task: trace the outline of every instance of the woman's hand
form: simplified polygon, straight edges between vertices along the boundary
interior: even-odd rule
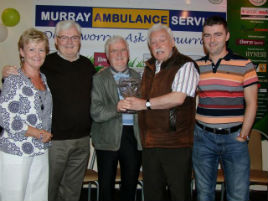
[[[31,126],[28,126],[28,129],[25,135],[28,136],[34,137],[41,140],[44,143],[51,141],[51,140],[53,136],[51,133],[44,130],[38,129]]]
[[[53,136],[52,134],[44,130],[39,130],[41,131],[39,137],[40,140],[44,143],[51,141],[51,140]]]

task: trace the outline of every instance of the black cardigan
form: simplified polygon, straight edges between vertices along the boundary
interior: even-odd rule
[[[78,60],[71,62],[64,59],[56,53],[52,53],[46,57],[46,60],[40,70],[46,75],[48,84],[52,93],[53,101],[52,131],[53,135],[53,140],[77,139],[89,135],[91,126],[90,109],[92,78],[96,71],[93,65],[88,58],[81,56]]]

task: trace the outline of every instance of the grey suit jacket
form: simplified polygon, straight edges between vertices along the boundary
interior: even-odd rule
[[[111,71],[109,67],[101,72],[94,75],[93,79],[93,83],[91,107],[91,115],[93,122],[91,130],[92,142],[96,150],[104,150],[115,151],[119,150],[123,126],[122,121],[122,113],[117,112],[117,103],[120,101],[116,84]],[[142,150],[141,145],[137,118],[137,114],[134,114],[134,132],[137,142],[137,150]],[[140,77],[139,73],[129,68],[130,72],[130,76],[135,78]]]

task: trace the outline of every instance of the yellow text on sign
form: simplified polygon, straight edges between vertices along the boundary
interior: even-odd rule
[[[93,8],[93,18],[92,27],[111,28],[127,28],[146,29],[150,28],[153,24],[157,24],[160,23],[169,26],[169,11],[157,10],[135,9],[129,9],[101,8]]]

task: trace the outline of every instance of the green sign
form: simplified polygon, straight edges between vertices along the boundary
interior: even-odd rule
[[[267,114],[268,96],[267,90],[268,86],[267,80],[268,48],[268,0],[227,0],[227,17],[228,25],[230,33],[230,38],[228,46],[236,53],[242,56],[249,58],[256,65],[256,69],[259,79],[258,106],[256,118],[256,123],[260,120]]]

